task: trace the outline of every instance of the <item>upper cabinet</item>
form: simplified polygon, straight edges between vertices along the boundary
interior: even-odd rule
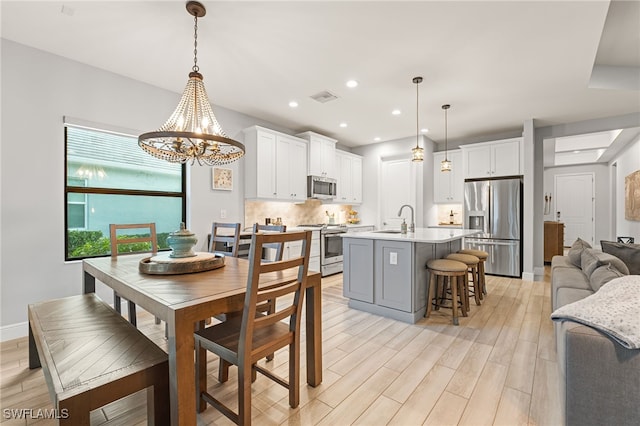
[[[339,150],[335,150],[335,162],[337,170],[337,195],[334,201],[339,203],[350,204],[358,204],[362,202],[362,157],[354,154]]]
[[[434,190],[434,203],[463,203],[463,198],[464,176],[462,166],[462,150],[448,151],[447,158],[453,164],[450,172],[441,172],[441,163],[445,158],[445,152],[436,152],[433,154],[434,174],[433,180]]]
[[[303,201],[307,199],[306,186],[307,164],[307,143],[302,139],[258,126],[254,126],[244,130],[246,151],[245,156],[245,198],[296,201]]]
[[[507,176],[522,175],[521,165],[522,161],[521,157],[522,153],[522,138],[513,138],[504,140],[461,146],[463,157],[464,178],[481,178]]]
[[[308,156],[308,175],[312,175],[333,178],[337,178],[335,166],[335,147],[337,140],[309,131],[295,135],[309,142]]]

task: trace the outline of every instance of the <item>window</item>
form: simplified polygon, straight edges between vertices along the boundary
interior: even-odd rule
[[[150,156],[139,148],[136,136],[102,130],[65,123],[66,160],[65,191],[65,259],[70,260],[110,255],[109,223],[156,223],[159,249],[168,248],[166,240],[169,233],[179,228],[180,222],[185,222],[186,204],[185,166],[164,161]]]

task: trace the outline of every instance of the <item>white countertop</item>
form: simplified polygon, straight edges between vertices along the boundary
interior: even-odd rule
[[[418,242],[425,243],[443,243],[452,241],[480,233],[480,230],[462,229],[457,229],[417,228],[415,233],[409,233],[405,234],[397,233],[391,233],[383,231],[364,232],[352,233],[347,233],[340,235],[344,238],[353,238],[372,239],[396,241]]]

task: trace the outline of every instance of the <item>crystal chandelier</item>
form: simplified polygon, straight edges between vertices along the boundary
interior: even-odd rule
[[[419,131],[418,112],[419,88],[418,90],[419,84],[423,81],[423,77],[414,77],[412,81],[416,84],[416,147],[412,149],[412,161],[417,162],[422,162],[424,158],[424,149],[419,146]]]
[[[185,8],[194,18],[194,64],[189,75],[189,80],[177,108],[165,123],[157,131],[145,133],[139,136],[138,141],[139,146],[150,155],[174,163],[184,163],[214,165],[228,164],[241,158],[245,152],[245,148],[243,144],[228,137],[221,127],[214,114],[203,83],[203,77],[197,64],[197,40],[198,18],[206,15],[206,9],[201,3],[194,1],[188,1]]]
[[[445,158],[441,163],[441,172],[446,172],[451,171],[452,167],[452,164],[450,160],[448,160],[447,155],[448,154],[447,149],[447,111],[450,107],[449,103],[444,105],[442,105],[442,109],[444,110],[445,114]]]

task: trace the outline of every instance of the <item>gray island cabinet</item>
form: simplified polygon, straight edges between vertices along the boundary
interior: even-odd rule
[[[350,307],[414,324],[423,317],[426,310],[427,290],[427,277],[426,262],[431,259],[441,258],[462,248],[462,238],[479,233],[475,230],[418,228],[414,233],[402,234],[397,231],[376,231],[343,234],[343,295],[348,298]]]

